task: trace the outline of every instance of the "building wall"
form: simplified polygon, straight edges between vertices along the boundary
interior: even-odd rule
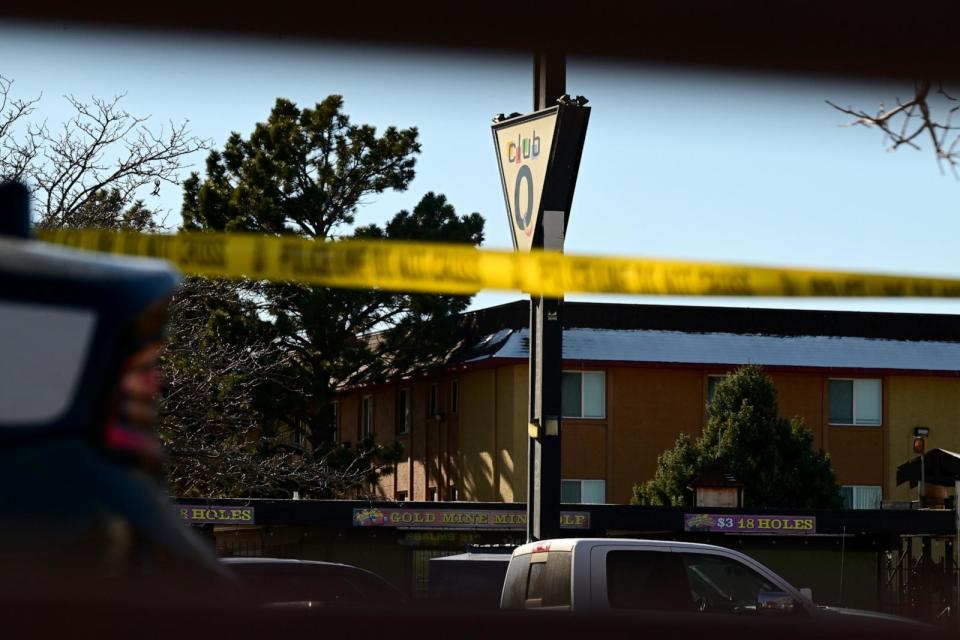
[[[672,446],[681,432],[696,438],[701,432],[705,418],[706,375],[698,370],[640,368],[612,368],[607,370],[607,410],[610,434],[608,449],[611,464],[607,474],[607,502],[629,503],[634,484],[653,477],[658,455]]]
[[[360,437],[361,400],[367,395],[373,398],[373,414],[374,432],[379,443],[388,444],[398,440],[403,447],[405,455],[392,472],[379,479],[373,493],[380,498],[393,499],[405,495],[406,499],[424,501],[434,496],[439,500],[452,500],[457,483],[459,414],[450,413],[451,381],[456,378],[442,378],[431,381],[403,382],[364,389],[341,395],[338,401],[337,431],[339,443],[356,443]],[[411,427],[408,433],[399,433],[398,399],[401,388],[410,392],[411,412]],[[431,384],[437,384],[437,407],[439,416],[429,415],[429,397]]]
[[[496,472],[498,489],[496,499],[508,502],[522,502],[526,500],[527,480],[527,454],[528,378],[528,367],[523,364],[497,368],[497,384],[499,393],[497,424],[497,459]]]
[[[827,451],[830,455],[832,465],[840,485],[884,485],[884,427],[880,427],[830,427]]]
[[[498,399],[497,379],[498,369],[488,368],[461,375],[461,409],[458,460],[461,494],[462,499],[476,501],[494,501],[494,467],[497,431],[496,418],[499,412],[495,411]]]
[[[790,419],[797,417],[802,418],[806,427],[812,433],[815,448],[824,448],[824,435],[827,423],[827,407],[825,383],[826,376],[802,372],[771,372],[770,375],[777,390],[778,404],[781,416]]]
[[[661,367],[606,367],[606,418],[593,420],[564,420],[562,474],[565,479],[606,479],[606,501],[616,503],[629,503],[633,486],[654,477],[658,455],[673,446],[680,432],[696,439],[707,423],[707,377],[733,371],[713,367],[695,368]],[[874,485],[885,486],[888,473],[886,458],[887,425],[891,423],[888,414],[888,383],[884,380],[884,413],[880,427],[829,426],[828,421],[828,381],[832,374],[796,371],[768,371],[776,386],[781,416],[788,419],[799,417],[812,434],[815,447],[825,449],[831,457],[840,484]],[[587,364],[582,370],[597,370]],[[574,370],[578,367],[566,366],[564,370]],[[840,377],[859,377],[845,374]]]
[[[408,455],[393,472],[378,482],[377,495],[392,500],[404,491],[410,500],[453,499],[476,501],[522,501],[526,500],[528,371],[525,364],[507,363],[444,375],[437,378],[345,394],[340,401],[338,415],[341,440],[349,443],[358,437],[360,397],[369,394],[375,398],[374,427],[381,443],[399,439]],[[812,434],[814,445],[828,451],[840,485],[882,485],[885,500],[909,500],[907,489],[894,487],[896,466],[909,458],[912,427],[923,424],[932,430],[927,446],[960,450],[960,383],[959,378],[928,376],[879,376],[853,372],[771,371],[783,418],[800,417]],[[582,363],[568,363],[563,369],[606,372],[606,416],[596,419],[564,419],[561,473],[564,479],[605,480],[607,502],[628,503],[634,485],[654,477],[658,455],[672,446],[680,432],[697,438],[707,423],[707,377],[731,371],[715,367],[592,366]],[[881,377],[883,386],[882,425],[870,427],[829,425],[828,391],[830,377]],[[402,387],[411,389],[412,417],[411,433],[397,436],[397,391]],[[428,415],[429,389],[437,383],[440,420]],[[450,413],[451,381],[459,380],[459,412]]]
[[[925,426],[931,430],[926,444],[927,449],[940,448],[960,452],[960,379],[953,377],[921,376],[889,376],[887,380],[889,407],[888,459],[886,491],[892,500],[904,500],[916,499],[916,490],[911,491],[908,484],[896,486],[896,467],[915,457],[912,451],[912,439],[914,426]]]

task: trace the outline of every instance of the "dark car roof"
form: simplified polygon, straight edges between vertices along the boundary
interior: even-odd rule
[[[372,571],[350,565],[332,562],[278,558],[248,557],[221,558],[221,562],[238,576],[259,598],[271,603],[282,602],[337,602],[358,604],[371,601],[383,604],[398,604],[404,601],[403,593],[387,580]]]
[[[306,560],[282,558],[252,557],[230,557],[226,558],[221,558],[221,562],[232,565],[252,564],[261,565],[275,564],[278,565],[290,565],[323,566],[355,569],[367,572],[366,570],[346,564],[323,561]]]

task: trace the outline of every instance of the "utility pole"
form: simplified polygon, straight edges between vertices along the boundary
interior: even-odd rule
[[[563,346],[562,313],[563,299],[531,296],[529,339],[529,422],[539,427],[536,434],[530,433],[528,439],[527,527],[527,541],[559,537],[560,532],[561,472],[561,429],[562,350]],[[565,54],[556,51],[544,52],[534,53],[533,78],[533,110],[538,111],[556,105],[559,98],[566,93]],[[544,228],[542,248],[562,251],[565,222],[564,212],[545,211],[542,223]]]

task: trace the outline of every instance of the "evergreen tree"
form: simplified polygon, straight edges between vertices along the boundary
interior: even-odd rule
[[[758,365],[748,365],[741,368],[718,384],[709,408],[710,417],[701,437],[693,442],[685,433],[679,436],[674,447],[659,456],[655,478],[634,487],[632,503],[646,505],[679,506],[692,504],[689,485],[704,469],[718,465],[730,471],[744,486],[745,507],[835,508],[840,506],[839,488],[827,453],[814,450],[812,437],[799,418],[789,420],[779,417],[775,386]]]
[[[382,469],[400,454],[368,440],[355,448],[353,457],[334,445],[328,411],[336,389],[345,382],[373,382],[439,361],[452,347],[459,314],[469,306],[469,296],[407,294],[377,290],[347,290],[291,284],[250,282],[197,297],[181,296],[180,302],[207,309],[193,316],[194,330],[173,331],[169,353],[189,360],[194,353],[211,355],[209,370],[233,372],[219,377],[216,389],[189,381],[182,389],[205,389],[195,400],[203,407],[217,406],[216,435],[208,435],[205,447],[189,446],[190,422],[174,409],[164,416],[176,487],[183,492],[205,484],[216,463],[203,455],[217,442],[235,442],[258,473],[239,473],[217,492],[248,495],[286,495],[293,487],[305,495],[328,497],[341,496],[347,484],[360,487],[370,466]],[[204,179],[195,173],[184,184],[183,225],[186,230],[247,231],[277,236],[293,234],[325,243],[351,238],[443,241],[476,245],[482,243],[484,219],[477,213],[460,217],[442,194],[427,193],[411,211],[400,211],[385,225],[354,226],[365,198],[388,190],[405,191],[414,176],[415,156],[421,151],[416,128],[388,128],[380,135],[373,126],[353,124],[342,110],[342,97],[333,95],[312,107],[301,109],[288,100],[278,99],[267,120],[257,125],[248,139],[233,133],[223,150],[209,153]],[[301,452],[290,453],[290,434],[310,442]],[[226,352],[246,363],[233,369],[221,361]],[[356,472],[346,480],[334,473],[338,466]],[[260,444],[250,450],[251,433]],[[226,424],[222,419],[224,407],[230,407]],[[328,488],[321,488],[325,478],[333,478]],[[189,314],[173,313],[185,322]]]

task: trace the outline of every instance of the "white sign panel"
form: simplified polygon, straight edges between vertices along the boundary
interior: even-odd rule
[[[557,111],[552,109],[545,113],[531,117],[525,117],[515,124],[496,128],[494,134],[509,220],[516,249],[526,252],[531,250],[534,234],[540,213],[541,198],[557,121]]]

